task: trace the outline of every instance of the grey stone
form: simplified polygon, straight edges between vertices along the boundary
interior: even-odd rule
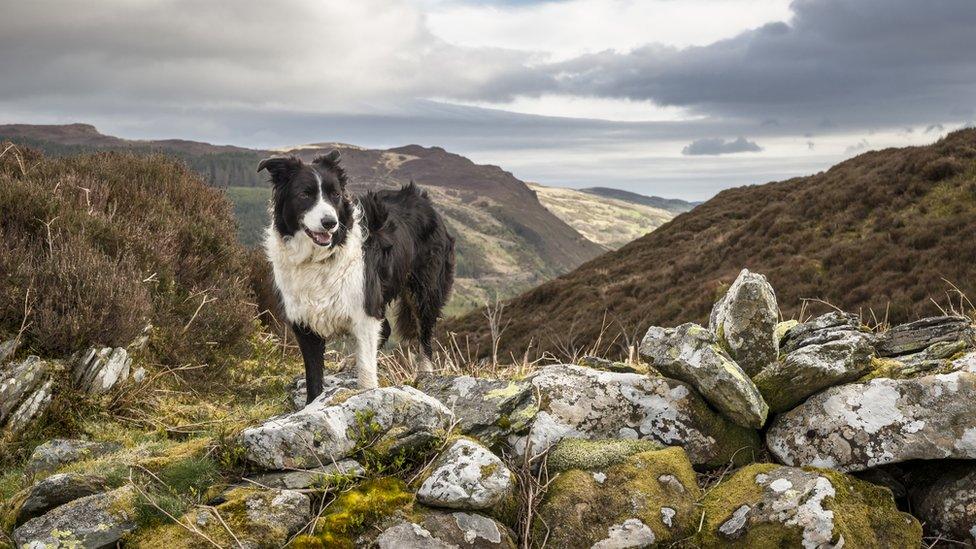
[[[743,269],[723,297],[714,306],[710,315],[709,328],[716,334],[720,342],[739,366],[751,377],[776,360],[778,353],[778,340],[774,335],[779,316],[779,312],[774,290],[763,275]]]
[[[876,345],[879,356],[886,357],[895,357],[919,352],[937,343],[954,342],[962,342],[973,348],[976,343],[976,332],[972,320],[963,317],[947,316],[941,316],[922,319],[914,322],[893,327],[879,336]]]
[[[0,424],[5,423],[10,415],[16,410],[27,397],[33,394],[46,382],[51,366],[49,362],[43,360],[36,356],[30,356],[22,361],[4,366],[0,372]]]
[[[346,478],[353,478],[365,476],[365,470],[361,464],[352,459],[344,459],[335,463],[331,463],[324,466],[305,470],[278,471],[247,477],[253,483],[263,487],[296,490],[301,490],[318,487],[327,488],[337,477]]]
[[[99,394],[107,392],[128,378],[132,361],[126,348],[102,348],[92,347],[86,351],[75,355],[72,359],[72,377],[74,385],[83,391],[93,394]]]
[[[424,512],[416,522],[406,519],[400,519],[377,535],[371,545],[380,549],[454,549],[458,548],[487,549],[513,549],[517,547],[514,534],[505,526],[491,518],[479,514],[460,512],[450,513],[430,510]]]
[[[767,417],[768,407],[758,389],[749,377],[718,343],[711,331],[696,324],[688,323],[674,328],[649,327],[640,345],[640,353],[651,365],[663,374],[688,383],[695,387],[708,402],[738,425],[755,428],[761,428]],[[772,339],[772,326],[768,335]]]
[[[478,378],[464,375],[458,377],[426,375],[419,379],[418,388],[425,393],[438,399],[454,412],[457,422],[456,429],[461,433],[474,437],[491,446],[504,439],[512,433],[524,430],[538,410],[532,385],[527,381]]]
[[[474,441],[466,439],[458,439],[446,449],[433,465],[429,474],[423,481],[417,493],[418,501],[429,506],[463,510],[479,510],[488,509],[500,503],[514,493],[513,475],[501,460],[487,449]]]
[[[767,433],[767,446],[780,462],[790,465],[809,465],[848,471],[858,471],[879,465],[917,459],[976,458],[976,415],[973,411],[973,403],[976,399],[976,374],[961,370],[953,373],[900,380],[880,378],[865,382],[833,387],[812,397],[802,404],[775,419]]]
[[[33,549],[56,547],[99,548],[115,544],[125,535],[137,529],[135,506],[137,495],[132,486],[125,486],[114,490],[77,499],[60,506],[39,517],[31,519],[14,530],[13,538],[18,546]]]
[[[737,426],[712,410],[692,387],[680,381],[634,374],[605,372],[573,365],[551,365],[543,368],[528,378],[542,399],[542,409],[534,417],[527,432],[515,434],[509,439],[518,454],[538,456],[564,438],[605,439],[614,438],[654,440],[666,445],[679,445],[685,448],[693,463],[715,465],[726,463],[735,455],[737,460],[749,457],[758,444],[755,431]]]
[[[26,398],[19,405],[8,418],[5,430],[8,435],[17,435],[25,430],[37,419],[43,414],[50,405],[52,397],[53,384],[53,380],[47,379],[44,383]]]
[[[960,462],[951,465],[940,463],[927,466],[925,470],[913,475],[913,487],[910,494],[913,512],[925,525],[929,536],[939,536],[976,547],[976,464]]]
[[[780,354],[787,354],[801,347],[827,342],[837,338],[834,332],[844,332],[859,331],[861,326],[859,317],[850,313],[838,312],[830,312],[803,323],[794,326],[786,331],[780,343]]]
[[[21,524],[30,519],[40,516],[54,508],[74,500],[99,493],[105,491],[108,487],[103,478],[72,473],[52,475],[33,485],[27,490],[22,503],[17,511],[16,524]]]
[[[122,448],[120,444],[109,442],[97,442],[73,439],[53,439],[36,447],[29,459],[25,468],[29,474],[41,474],[51,472],[68,464],[98,457],[116,452]]]
[[[453,417],[449,409],[435,399],[409,386],[371,389],[352,395],[341,393],[332,398],[320,397],[301,410],[273,418],[258,426],[247,428],[241,433],[239,440],[249,461],[266,469],[312,468],[348,457],[355,449],[363,429],[370,429],[369,436],[377,438],[382,445],[389,447],[427,442],[446,431]]]
[[[596,542],[591,547],[591,549],[620,549],[649,547],[653,545],[656,540],[654,533],[648,526],[638,519],[631,518],[626,520],[620,524],[611,526],[608,530],[607,538]]]

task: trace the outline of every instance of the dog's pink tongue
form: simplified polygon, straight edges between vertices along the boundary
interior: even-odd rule
[[[330,233],[321,233],[313,232],[312,235],[313,239],[317,243],[321,245],[330,244],[332,236]]]

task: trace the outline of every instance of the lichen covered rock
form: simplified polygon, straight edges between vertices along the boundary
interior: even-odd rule
[[[354,390],[358,388],[358,383],[354,373],[343,371],[332,374],[327,374],[323,375],[323,388],[320,398],[329,398],[344,389],[349,390]],[[306,381],[304,373],[293,380],[289,390],[289,393],[292,405],[295,410],[299,410],[305,407],[307,399],[307,394]]]
[[[714,306],[710,315],[709,327],[729,354],[748,376],[754,376],[777,359],[778,352],[778,338],[774,337],[779,315],[779,311],[774,290],[763,275],[743,269],[725,294]]]
[[[125,348],[103,348],[93,347],[72,357],[72,378],[75,386],[83,391],[94,394],[100,394],[109,391],[119,383],[125,381],[129,376],[132,360]]]
[[[513,493],[514,485],[513,475],[499,458],[477,442],[463,438],[455,441],[438,458],[433,465],[428,476],[423,480],[417,494],[418,501],[429,506],[465,510],[479,510],[491,508],[499,504]]]
[[[640,353],[653,367],[665,375],[688,383],[695,387],[707,401],[738,425],[760,429],[765,422],[768,408],[759,391],[749,377],[718,343],[711,331],[691,322],[674,328],[650,327],[640,344]],[[767,337],[772,340],[772,326]]]
[[[915,548],[921,544],[921,526],[915,518],[898,511],[888,490],[834,471],[786,467],[773,464],[754,464],[741,469],[709,492],[703,500],[704,525],[695,540],[705,548],[732,547],[750,548],[767,547],[802,547],[806,549],[821,549],[847,547],[870,548]]]
[[[664,445],[652,440],[628,439],[591,440],[572,438],[565,438],[560,441],[549,451],[546,462],[548,471],[552,474],[571,469],[600,470],[621,462],[631,455],[644,452],[664,449]]]
[[[437,400],[409,386],[372,389],[351,396],[343,393],[317,399],[301,410],[273,418],[260,425],[246,429],[241,434],[239,440],[249,461],[265,469],[310,468],[348,457],[360,444],[367,443],[390,451],[407,450],[429,442],[442,435],[450,424],[452,417],[450,410]]]
[[[39,548],[48,547],[64,547],[97,548],[113,545],[124,536],[136,529],[136,514],[135,507],[137,495],[132,486],[125,486],[111,491],[80,498],[60,506],[39,517],[29,520],[14,530],[13,538],[19,547]]]
[[[934,537],[940,536],[947,539],[976,546],[976,467],[973,463],[961,462],[947,464],[940,462],[934,462],[923,470],[914,475],[910,495],[913,511],[925,525],[928,535]]]
[[[969,319],[949,316],[924,319],[895,327],[879,335],[875,344],[879,357],[868,377],[910,378],[933,373],[947,373],[956,369],[951,363],[961,355],[972,351],[976,341],[976,329]]]
[[[848,471],[858,471],[879,465],[917,459],[976,458],[976,415],[973,411],[973,404],[976,400],[976,374],[961,370],[950,374],[935,375],[903,380],[879,379],[834,387],[812,397],[794,409],[777,417],[767,433],[767,445],[780,462],[790,465],[809,465]]]
[[[107,490],[108,486],[103,478],[70,473],[52,475],[33,485],[27,489],[16,512],[16,524],[21,524],[30,519],[40,516],[54,508],[74,500],[96,494]]]
[[[694,464],[721,465],[733,458],[740,462],[748,462],[758,445],[757,432],[736,425],[711,409],[692,387],[678,380],[633,374],[605,372],[572,365],[555,365],[545,367],[529,378],[541,397],[540,412],[536,414],[527,432],[509,438],[519,454],[539,455],[564,438],[603,439],[617,438],[654,440],[665,445],[683,446]]]
[[[298,490],[313,488],[320,488],[325,489],[354,480],[365,475],[365,470],[361,464],[352,459],[345,459],[329,464],[309,469],[270,472],[252,476],[247,479],[256,486],[272,488]]]
[[[55,363],[43,360],[36,356],[31,356],[19,362],[6,365],[0,370],[0,425],[7,436],[15,436],[21,433],[38,417],[46,410],[51,400],[53,384],[50,374],[59,367]]]
[[[488,549],[513,549],[517,547],[514,534],[505,526],[490,518],[479,514],[460,512],[448,513],[428,510],[420,512],[418,517],[398,520],[395,524],[384,529],[373,541],[372,545],[378,549],[453,549],[457,548]]]
[[[117,443],[80,440],[76,439],[52,439],[36,447],[28,460],[25,469],[29,474],[37,475],[52,472],[63,466],[73,463],[99,457],[119,451],[123,447]]]
[[[425,393],[438,399],[455,413],[458,432],[474,437],[492,447],[511,434],[525,429],[538,410],[532,385],[528,381],[487,379],[468,376],[443,376],[425,375],[419,379],[418,388]]]
[[[697,529],[699,515],[694,505],[700,494],[694,471],[684,451],[676,446],[662,450],[643,452],[627,457],[624,461],[603,469],[586,470],[574,469],[560,473],[550,485],[538,510],[538,515],[533,525],[532,541],[540,546],[543,539],[548,539],[547,547],[637,547],[668,543],[688,536]],[[628,545],[622,543],[628,540],[640,544]]]

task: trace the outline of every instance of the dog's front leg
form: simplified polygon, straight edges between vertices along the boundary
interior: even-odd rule
[[[305,326],[297,324],[292,324],[292,329],[296,337],[302,355],[305,368],[306,386],[307,395],[306,404],[310,403],[323,391],[323,374],[325,341],[317,334]]]
[[[355,325],[354,329],[357,346],[356,363],[358,384],[360,388],[369,389],[378,387],[377,370],[377,352],[382,324],[383,320],[367,316]]]

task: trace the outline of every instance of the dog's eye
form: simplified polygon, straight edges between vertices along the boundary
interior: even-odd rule
[[[337,199],[340,197],[340,193],[336,191],[334,191],[331,193],[332,197]]]
[[[305,190],[300,193],[300,197],[303,198],[311,198],[312,194],[310,191]]]

